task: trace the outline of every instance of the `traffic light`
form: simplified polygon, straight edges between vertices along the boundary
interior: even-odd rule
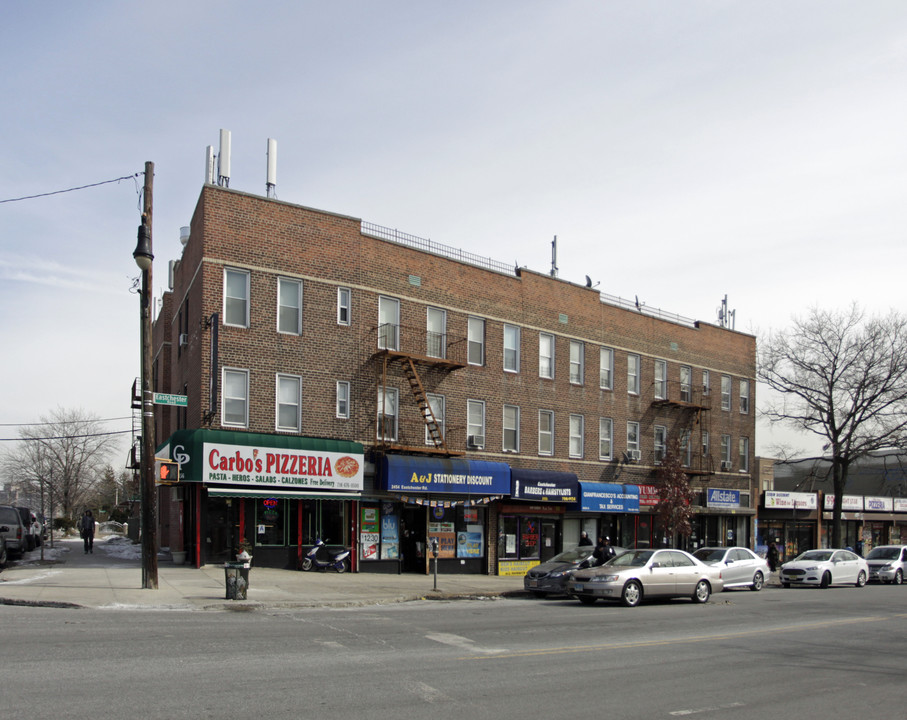
[[[179,482],[179,464],[175,462],[167,460],[155,459],[155,480],[156,484],[174,484]]]

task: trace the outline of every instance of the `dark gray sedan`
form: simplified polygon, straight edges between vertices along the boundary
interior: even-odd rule
[[[524,577],[524,588],[537,597],[565,594],[566,582],[575,570],[581,567],[591,567],[596,561],[591,557],[595,547],[589,546],[579,546],[572,549],[562,552],[546,562],[536,566],[529,570]]]

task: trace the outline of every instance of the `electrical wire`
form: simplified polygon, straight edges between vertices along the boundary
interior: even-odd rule
[[[125,176],[110,180],[90,184],[72,188],[16,198],[12,198],[0,200],[0,204],[13,202],[44,197],[95,187],[102,185],[140,177],[144,173],[140,172],[132,175]]]
[[[69,435],[49,437],[30,437],[8,438],[0,438],[0,442],[17,442],[21,441],[25,442],[51,440],[59,440],[88,438],[115,435],[132,434],[134,430],[126,430],[122,431],[116,431],[101,433],[95,433],[79,435]]]

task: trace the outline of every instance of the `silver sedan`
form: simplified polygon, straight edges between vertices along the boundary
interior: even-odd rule
[[[706,564],[721,568],[724,585],[725,589],[736,587],[748,587],[752,590],[757,591],[761,590],[769,573],[769,569],[766,560],[760,557],[750,550],[742,547],[705,547],[698,549],[693,556]]]
[[[628,551],[597,568],[576,571],[567,584],[567,593],[585,604],[592,604],[599,598],[617,600],[630,607],[637,606],[644,598],[667,597],[689,597],[696,603],[706,603],[712,592],[720,592],[723,588],[722,569],[706,565],[685,551],[670,549]]]

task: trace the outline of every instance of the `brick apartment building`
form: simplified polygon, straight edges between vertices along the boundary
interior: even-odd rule
[[[195,565],[228,559],[245,538],[258,565],[293,568],[317,536],[352,548],[354,569],[379,572],[428,571],[432,538],[438,542],[440,572],[519,574],[579,540],[580,532],[610,536],[614,545],[658,545],[666,540],[654,525],[655,472],[672,439],[681,440],[681,457],[698,492],[690,547],[705,544],[752,545],[755,420],[755,338],[726,328],[620,305],[592,288],[470,255],[343,216],[207,184],[202,188],[181,258],[171,264],[171,283],[154,326],[154,390],[188,395],[188,408],[157,407],[158,456],[171,457],[182,465],[179,485],[159,488],[160,544],[185,549]]]

